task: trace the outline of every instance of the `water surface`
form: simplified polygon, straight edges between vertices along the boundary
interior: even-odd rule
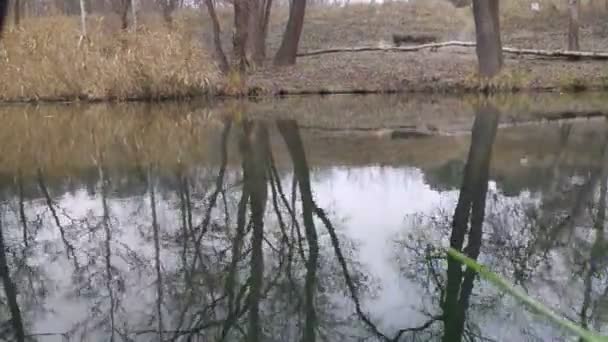
[[[1,107],[0,204],[0,271],[3,289],[0,301],[0,338],[10,341],[233,341],[550,341],[573,340],[569,335],[444,255],[443,248],[451,245],[484,264],[566,318],[605,334],[608,316],[605,233],[608,168],[608,122],[600,113],[608,107],[603,93],[564,98],[556,95],[483,100],[446,98],[361,97],[302,98],[254,103]]]

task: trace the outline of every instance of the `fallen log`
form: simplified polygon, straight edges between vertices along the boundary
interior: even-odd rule
[[[446,41],[448,42],[421,44],[422,45],[402,46],[381,47],[375,46],[353,47],[342,47],[314,50],[298,53],[296,57],[306,57],[336,53],[373,52],[414,52],[426,49],[436,49],[448,47],[476,47],[476,42],[454,41]],[[508,54],[519,55],[536,56],[552,58],[559,58],[597,60],[608,60],[608,52],[575,51],[559,50],[523,49],[508,47],[503,47],[503,52]]]

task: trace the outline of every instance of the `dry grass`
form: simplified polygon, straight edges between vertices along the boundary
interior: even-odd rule
[[[159,23],[149,26],[144,26],[136,33],[122,32],[114,29],[101,18],[89,18],[89,39],[79,46],[79,29],[77,17],[49,17],[29,20],[23,23],[24,30],[9,30],[3,40],[0,50],[0,79],[11,81],[0,83],[0,100],[64,99],[87,98],[91,99],[168,98],[188,97],[209,92],[219,79],[219,75],[206,49],[188,30],[186,26],[177,24],[171,31]]]

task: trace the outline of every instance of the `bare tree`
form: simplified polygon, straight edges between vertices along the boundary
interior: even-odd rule
[[[580,49],[579,40],[579,27],[580,25],[579,20],[580,4],[579,0],[568,0],[568,12],[569,16],[568,35],[568,50],[573,51],[577,51]]]
[[[296,61],[296,56],[304,21],[306,5],[306,0],[293,0],[293,4],[290,7],[290,13],[285,32],[279,49],[275,57],[274,62],[275,65],[293,65]]]
[[[212,22],[214,44],[216,57],[219,61],[219,66],[221,71],[225,73],[230,69],[225,53],[224,53],[221,41],[221,29],[217,15],[215,9],[214,0],[204,0]]]
[[[233,63],[238,66],[241,72],[246,70],[249,64],[247,57],[247,51],[249,51],[255,64],[262,64],[266,57],[266,40],[268,29],[268,23],[272,4],[272,0],[252,0],[250,1],[235,1],[231,2],[234,8],[234,25],[232,33],[233,55]],[[216,13],[214,0],[205,0],[205,4],[211,19],[212,24],[215,53],[219,63],[220,70],[226,73],[230,70],[230,64],[227,59],[221,42],[221,27]]]
[[[272,4],[272,0],[252,0],[251,3],[249,25],[250,38],[249,45],[253,62],[258,65],[262,64],[266,57],[266,41],[268,30],[268,26]]]
[[[234,1],[234,20],[233,43],[233,48],[235,60],[234,61],[238,66],[241,71],[245,71],[248,65],[246,53],[246,48],[248,39],[249,17],[250,19],[249,6],[249,1]]]
[[[497,74],[500,70],[503,64],[502,46],[500,34],[499,15],[499,0],[473,0],[473,9],[476,31],[476,49],[478,60],[480,75],[487,77],[491,77]]]
[[[178,5],[178,0],[158,0],[158,2],[162,10],[162,14],[165,21],[168,25],[172,25],[173,20],[172,15]]]
[[[131,8],[132,24],[132,31],[135,32],[137,31],[137,20],[138,4],[138,0],[130,0],[131,4]]]
[[[87,38],[86,18],[87,16],[85,4],[85,0],[81,0],[79,1],[80,7],[81,29],[81,35],[79,45],[83,40]]]
[[[7,14],[8,6],[8,1],[0,1],[0,34],[1,34],[4,27]]]
[[[21,22],[21,9],[22,5],[20,0],[14,0],[13,6],[14,16],[14,25],[17,27],[19,27]]]
[[[115,8],[117,13],[119,14],[121,21],[121,27],[122,31],[127,29],[129,24],[128,19],[129,11],[132,7],[132,0],[117,0],[115,4]]]

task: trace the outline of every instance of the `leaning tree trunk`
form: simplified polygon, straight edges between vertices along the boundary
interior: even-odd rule
[[[213,0],[204,0],[212,22],[213,36],[214,45],[215,49],[216,57],[219,61],[219,66],[221,71],[225,73],[229,71],[229,65],[225,54],[222,47],[221,36],[221,29],[217,15],[215,11],[215,6]]]
[[[473,0],[473,9],[476,31],[476,49],[478,60],[480,76],[491,77],[497,74],[500,70],[503,64],[502,46],[500,34],[499,15],[499,0]]]
[[[579,0],[568,0],[568,12],[569,16],[568,35],[568,50],[572,51],[576,51],[580,50],[579,39],[579,16],[580,4]]]
[[[306,5],[306,0],[293,0],[293,4],[290,8],[290,12],[288,21],[281,45],[275,57],[274,62],[275,65],[291,65],[295,64],[299,41],[303,27]]]

